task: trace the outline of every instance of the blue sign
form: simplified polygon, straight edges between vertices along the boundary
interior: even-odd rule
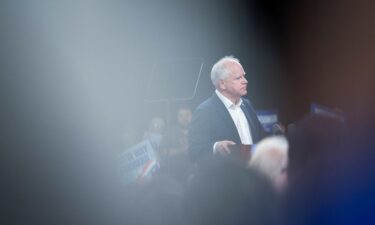
[[[148,181],[152,176],[160,167],[159,161],[157,155],[152,146],[148,140],[145,140],[140,143],[129,148],[123,152],[120,156],[120,175],[122,180],[124,184],[135,182],[140,182],[140,183]]]
[[[276,110],[256,110],[257,116],[260,122],[263,126],[264,128],[267,132],[271,132],[272,130],[272,126],[277,123],[279,122],[278,113],[278,111]]]
[[[327,116],[337,119],[342,122],[344,122],[345,121],[343,113],[340,109],[334,108],[336,109],[331,108],[315,103],[311,103],[310,108],[310,112],[315,114]]]

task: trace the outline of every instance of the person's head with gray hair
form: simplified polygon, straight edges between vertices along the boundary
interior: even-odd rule
[[[216,89],[218,91],[236,105],[241,97],[247,94],[247,81],[245,77],[245,72],[243,68],[238,59],[232,56],[226,56],[221,58],[218,62],[213,65],[211,72],[211,78],[212,82]]]
[[[228,77],[230,73],[228,66],[228,62],[233,62],[240,63],[238,59],[232,56],[226,56],[222,58],[213,65],[211,72],[211,80],[214,86],[217,88],[219,83],[219,80],[222,80]]]
[[[271,136],[273,137],[268,137],[259,142],[256,146],[253,153],[248,165],[249,167],[254,169],[269,178],[274,185],[277,190],[282,190],[286,187],[287,183],[287,171],[286,169],[288,165],[288,149],[289,147],[287,139],[283,136]]]

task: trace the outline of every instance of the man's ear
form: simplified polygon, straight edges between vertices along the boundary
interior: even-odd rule
[[[225,81],[223,80],[219,80],[219,84],[218,82],[220,90],[225,90],[226,88]]]

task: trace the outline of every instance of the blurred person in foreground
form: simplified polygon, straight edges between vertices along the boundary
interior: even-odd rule
[[[257,144],[252,155],[248,166],[253,169],[258,171],[270,180],[274,186],[276,190],[280,193],[284,192],[284,191],[287,186],[287,180],[288,152],[288,148],[289,148],[287,139],[283,136],[272,136],[264,139]]]
[[[202,225],[212,224],[219,225],[269,225],[278,224],[279,220],[279,212],[276,195],[270,181],[252,169],[247,169],[222,158],[216,157],[214,158],[204,158],[200,173],[193,177],[187,188],[184,203],[184,208],[187,224]]]
[[[343,154],[342,149],[347,145],[350,140],[347,125],[343,122],[332,117],[316,114],[309,114],[296,122],[293,127],[293,129],[290,129],[287,135],[290,147],[289,150],[289,162],[288,171],[290,182],[296,181],[305,175],[306,172],[317,167],[322,167],[324,162],[326,162],[339,159]]]
[[[159,174],[159,175],[146,184],[133,184],[125,190],[125,195],[122,207],[120,210],[124,213],[126,219],[124,224],[131,225],[182,225],[186,224],[183,215],[182,207],[183,191],[183,186],[173,178],[165,174]]]
[[[314,225],[369,224],[374,224],[374,219],[373,214],[375,206],[374,200],[374,188],[375,180],[373,174],[373,152],[373,142],[365,143],[359,142],[354,138],[352,133],[349,134],[346,127],[342,122],[329,117],[312,114],[297,122],[295,128],[288,135],[290,147],[290,160],[289,169],[290,181],[286,196],[285,219],[284,224],[291,225],[297,224]]]
[[[213,67],[211,71],[211,80],[216,89],[212,96],[199,105],[193,114],[193,118],[189,131],[189,152],[192,160],[197,161],[206,156],[215,155],[229,155],[231,152],[230,147],[236,144],[243,144],[250,145],[256,143],[265,136],[265,132],[257,117],[255,112],[249,100],[243,98],[247,93],[247,81],[245,77],[245,72],[238,59],[231,56],[226,56],[219,60]]]

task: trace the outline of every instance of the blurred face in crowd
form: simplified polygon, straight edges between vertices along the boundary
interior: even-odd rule
[[[226,63],[226,68],[229,73],[227,77],[219,81],[220,92],[234,103],[237,103],[241,97],[247,94],[247,84],[248,82],[245,77],[245,72],[241,64],[237,62],[233,61],[230,61]]]
[[[276,188],[279,192],[284,192],[287,187],[288,183],[288,179],[287,170],[286,168],[282,168],[278,176],[275,177],[273,181]]]
[[[187,128],[187,127],[190,123],[192,118],[192,114],[191,110],[186,108],[183,108],[178,111],[177,118],[178,124],[182,127]]]
[[[153,118],[152,119],[150,124],[149,131],[152,133],[163,133],[163,132],[165,128],[165,123],[163,119],[159,117],[155,117]]]
[[[276,189],[280,192],[282,192],[286,189],[288,181],[287,169],[288,161],[287,156],[284,154],[279,150],[275,149],[271,149],[269,152],[270,166],[268,171],[271,179],[274,184]]]

